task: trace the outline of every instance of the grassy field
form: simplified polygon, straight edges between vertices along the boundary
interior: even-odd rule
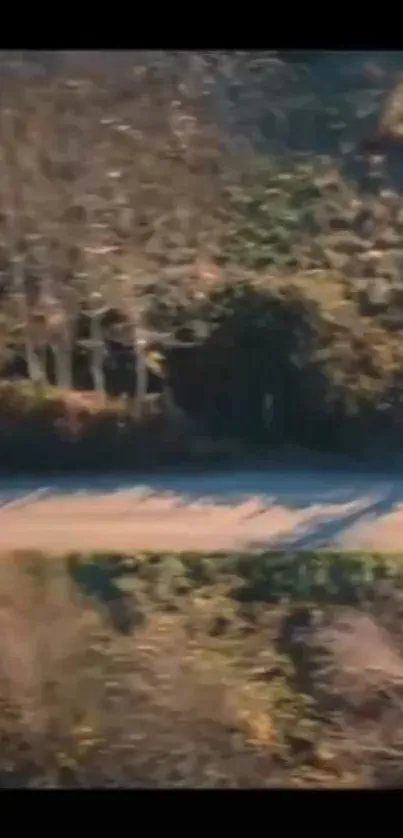
[[[3,557],[0,573],[0,787],[92,787],[251,787],[300,786],[378,787],[402,782],[403,734],[403,634],[400,623],[403,610],[403,556],[315,552],[295,554],[203,555],[68,556],[62,561],[31,553]]]

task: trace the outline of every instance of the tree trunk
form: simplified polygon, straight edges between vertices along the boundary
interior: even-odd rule
[[[132,328],[133,342],[133,349],[135,357],[136,369],[136,388],[134,404],[134,417],[140,422],[143,416],[144,406],[148,389],[148,373],[145,355],[145,346],[139,338],[138,331],[138,327],[134,323]]]
[[[19,310],[19,320],[22,327],[24,336],[25,356],[28,374],[30,381],[39,386],[46,384],[46,374],[44,366],[42,362],[31,333],[29,312],[26,297],[24,270],[20,261],[14,260],[12,268],[14,290],[17,298]]]
[[[52,349],[54,360],[55,381],[58,387],[66,389],[73,389],[72,351],[71,345],[69,339],[62,339],[53,343]]]
[[[90,317],[91,357],[90,363],[94,389],[105,398],[106,388],[104,370],[103,366],[104,362],[105,351],[100,319],[97,314],[92,313]]]
[[[48,341],[53,357],[53,367],[55,385],[64,389],[73,389],[73,377],[72,360],[74,340],[74,331],[70,314],[62,289],[57,290],[51,276],[46,271],[43,283],[44,298],[46,310],[48,333]]]

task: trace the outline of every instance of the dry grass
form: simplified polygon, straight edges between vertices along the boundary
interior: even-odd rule
[[[210,786],[264,785],[268,782],[275,725],[266,689],[245,684],[231,659],[221,651],[201,644],[198,632],[190,632],[186,616],[151,611],[134,635],[123,638],[108,628],[102,616],[75,592],[64,573],[48,573],[42,562],[36,559],[19,568],[17,560],[1,564],[0,634],[1,757],[1,785],[27,784],[36,786],[83,785]]]
[[[233,569],[190,583],[183,563],[170,561],[163,567],[141,558],[137,576],[123,575],[109,599],[77,585],[78,578],[59,561],[50,562],[38,555],[3,557],[0,573],[0,786],[63,787],[119,786],[138,787],[197,787],[343,786],[399,784],[403,751],[403,706],[401,702],[401,674],[403,667],[398,598],[363,608],[310,603],[298,606],[289,602],[242,602],[234,595],[239,579]],[[115,619],[123,602],[130,604],[131,621],[124,626]]]

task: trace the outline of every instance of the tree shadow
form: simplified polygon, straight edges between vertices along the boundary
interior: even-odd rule
[[[268,467],[264,469],[212,471],[191,473],[184,471],[170,471],[153,474],[139,473],[134,474],[110,473],[102,475],[85,474],[6,478],[0,479],[0,507],[13,503],[26,503],[41,497],[97,496],[111,493],[132,492],[134,498],[173,497],[182,505],[200,503],[235,506],[254,498],[262,503],[261,511],[273,504],[279,504],[291,509],[300,509],[321,503],[348,503],[372,491],[379,483],[380,475],[373,473],[368,476],[357,471],[338,471],[315,468],[299,470]],[[246,519],[261,513],[255,511],[244,515]]]
[[[40,477],[21,480],[0,480],[0,516],[10,510],[24,507],[24,511],[48,499],[83,498],[83,515],[88,514],[84,502],[124,494],[123,515],[125,522],[150,519],[150,529],[158,519],[167,519],[179,509],[202,512],[204,506],[220,506],[230,509],[239,509],[239,525],[253,525],[256,518],[270,512],[276,516],[275,506],[288,510],[303,510],[311,514],[309,520],[275,536],[264,537],[264,521],[262,520],[263,537],[242,536],[243,548],[250,550],[264,549],[275,550],[321,548],[336,542],[351,528],[388,514],[403,501],[403,478],[383,473],[310,469],[292,471],[279,468],[256,471],[232,471],[198,474],[171,472],[148,475],[109,474],[98,477],[93,475],[63,476],[46,480]],[[153,500],[163,501],[161,508],[146,503]],[[96,522],[97,508],[95,504],[90,515]],[[317,511],[313,508],[324,505],[332,508]],[[112,592],[109,588],[108,601],[113,602]],[[225,526],[232,526],[230,517]],[[350,509],[342,509],[348,504]]]
[[[82,594],[98,601],[107,612],[112,627],[121,634],[128,635],[138,626],[143,623],[143,616],[133,595],[123,591],[116,582],[120,574],[118,565],[107,556],[101,558],[97,561],[93,560],[84,563],[75,556],[70,556],[67,561],[68,574],[75,585]]]
[[[403,502],[403,488],[398,482],[393,482],[386,487],[383,493],[374,500],[363,501],[359,508],[338,515],[322,513],[315,515],[307,522],[297,526],[279,536],[270,539],[251,542],[248,547],[254,549],[268,548],[273,550],[292,549],[304,550],[328,547],[341,538],[353,527],[362,523],[370,521],[390,513],[395,508]]]

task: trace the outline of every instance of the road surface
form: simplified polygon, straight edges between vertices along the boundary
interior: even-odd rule
[[[0,479],[0,550],[41,549],[56,553],[68,550],[207,550],[277,548],[289,547],[304,549],[321,546],[403,550],[403,478],[338,471],[284,471],[277,469],[264,472],[238,472],[197,475],[165,475],[149,477],[45,478],[17,480]]]

